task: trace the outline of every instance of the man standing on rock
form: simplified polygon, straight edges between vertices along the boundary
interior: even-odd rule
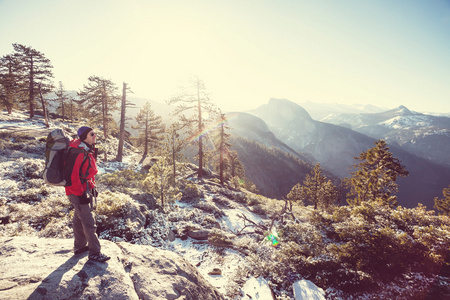
[[[89,251],[89,259],[94,261],[105,262],[111,258],[105,255],[100,252],[101,248],[99,240],[96,231],[97,227],[92,210],[92,196],[97,197],[97,191],[95,187],[95,175],[99,172],[96,164],[97,150],[95,147],[96,135],[92,128],[85,126],[81,126],[77,132],[79,139],[75,139],[70,142],[64,170],[66,181],[65,191],[75,210],[73,219],[74,245],[74,253],[78,254]]]

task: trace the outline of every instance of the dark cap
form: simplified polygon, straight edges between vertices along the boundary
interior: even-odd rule
[[[78,129],[77,134],[79,137],[81,141],[83,141],[87,138],[87,134],[92,130],[93,130],[92,128],[85,126],[83,126]]]

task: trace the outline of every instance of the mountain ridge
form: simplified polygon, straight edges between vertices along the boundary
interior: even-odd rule
[[[291,115],[290,119],[286,120],[286,116],[278,112],[286,110],[303,112],[305,110],[294,107],[299,105],[292,102],[288,103],[285,99],[281,101],[271,101],[266,105],[261,106],[252,112],[266,121],[269,127],[280,140],[296,151],[302,154],[306,153],[312,157],[312,161],[319,161],[322,168],[327,170],[341,178],[348,177],[351,167],[355,162],[354,157],[374,146],[375,138],[349,128],[314,120],[303,113]],[[399,180],[401,187],[398,195],[400,204],[409,207],[415,207],[419,202],[432,209],[434,203],[434,197],[440,197],[443,189],[449,185],[448,178],[450,178],[450,168],[445,167],[405,150],[398,144],[387,141],[391,150],[405,165],[410,174],[409,178]],[[384,119],[388,116],[414,116],[422,114],[412,112],[403,106],[379,114],[375,117]],[[279,107],[287,103],[287,107]]]

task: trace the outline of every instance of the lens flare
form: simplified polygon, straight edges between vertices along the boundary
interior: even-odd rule
[[[276,233],[271,233],[273,234],[269,234],[266,238],[266,240],[271,242],[273,247],[277,248],[279,244],[278,239],[278,235],[277,237]]]

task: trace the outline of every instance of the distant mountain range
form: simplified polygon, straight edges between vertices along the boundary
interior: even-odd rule
[[[357,104],[349,105],[337,103],[318,103],[309,101],[296,103],[300,106],[306,110],[310,114],[312,118],[316,120],[320,120],[325,117],[331,114],[340,113],[375,113],[382,112],[387,110],[386,108],[380,107],[373,105],[367,105]]]
[[[378,139],[356,131],[350,128],[313,120],[306,110],[297,104],[285,99],[270,99],[269,103],[261,106],[250,112],[259,118],[253,125],[247,125],[247,127],[262,127],[261,119],[275,137],[291,149],[308,159],[310,163],[320,162],[322,168],[329,171],[341,178],[349,176],[349,167],[355,163],[354,157],[374,146],[374,142]],[[443,188],[447,187],[450,183],[450,169],[445,165],[434,162],[403,149],[399,143],[389,143],[390,149],[394,156],[401,160],[411,175],[406,178],[399,179],[400,189],[398,194],[400,204],[407,207],[414,207],[420,202],[432,210],[435,196],[441,197]],[[445,117],[430,117],[439,119],[445,123]],[[384,115],[391,115],[393,112],[385,112]],[[241,129],[239,134],[243,135],[245,130]],[[264,166],[261,166],[261,172],[264,172]],[[383,115],[383,113],[375,113],[375,115]],[[433,146],[438,148],[439,144]]]
[[[430,160],[439,164],[450,166],[450,158],[449,154],[450,144],[450,118],[441,116],[434,116],[410,111],[406,106],[401,106],[397,108],[383,112],[370,114],[340,113],[331,114],[321,120],[325,122],[346,127],[376,139],[383,139],[391,144],[400,146],[403,149],[411,153]]]

